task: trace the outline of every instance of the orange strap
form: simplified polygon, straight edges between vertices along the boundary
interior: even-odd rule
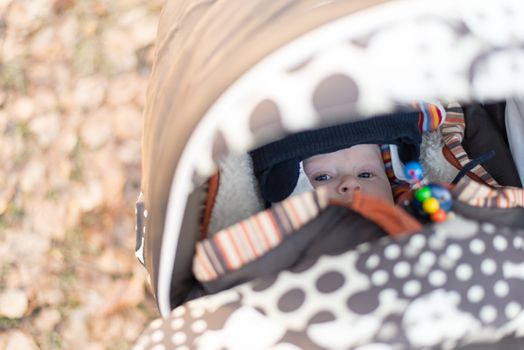
[[[422,230],[422,224],[400,207],[395,206],[382,199],[367,195],[366,195],[360,191],[355,191],[352,197],[352,201],[349,205],[349,207],[364,217],[374,222],[391,236],[395,237],[416,232]]]
[[[208,179],[208,190],[207,197],[205,205],[204,214],[202,219],[201,234],[201,239],[206,239],[208,235],[208,230],[211,217],[212,211],[214,207],[219,186],[220,175],[218,171]]]
[[[442,152],[445,159],[454,167],[458,170],[462,170],[462,166],[455,156],[451,151],[445,144],[442,149]],[[483,184],[487,186],[492,187],[483,180],[477,175],[470,171],[466,173],[466,177],[467,176],[477,182]]]

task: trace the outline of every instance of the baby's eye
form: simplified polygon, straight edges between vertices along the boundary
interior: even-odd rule
[[[330,175],[326,174],[321,174],[314,177],[314,179],[315,181],[320,182],[328,181],[332,179],[332,177]]]
[[[358,174],[358,177],[361,178],[372,178],[373,176],[374,175],[370,172],[362,172]]]

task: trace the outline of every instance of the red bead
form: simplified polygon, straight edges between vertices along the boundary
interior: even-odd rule
[[[434,222],[443,222],[445,221],[447,217],[447,213],[442,209],[440,209],[438,210],[430,216],[431,220]]]

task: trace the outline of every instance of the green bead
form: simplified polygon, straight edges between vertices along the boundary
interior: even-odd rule
[[[427,199],[431,197],[431,191],[428,187],[424,186],[416,191],[415,193],[415,197],[418,201],[423,202]]]

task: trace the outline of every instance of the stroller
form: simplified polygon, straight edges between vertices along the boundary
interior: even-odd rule
[[[134,349],[348,349],[371,350],[416,349],[521,349],[524,335],[524,198],[523,183],[524,81],[524,5],[518,0],[391,1],[259,0],[167,0],[159,24],[155,61],[148,91],[143,142],[142,194],[137,203],[137,256],[149,273],[153,292],[162,318],[153,321],[137,340]],[[431,181],[452,182],[453,209],[445,223],[419,223],[397,206],[380,207],[384,221],[376,215],[377,209],[364,198],[360,206],[343,207],[331,204],[321,191],[301,193],[267,209],[261,197],[248,152],[294,133],[370,119],[397,111],[399,105],[410,105],[415,101],[439,101],[445,108],[445,119],[424,130],[421,159]],[[493,144],[497,144],[498,163],[471,162]],[[476,138],[471,134],[478,125],[484,131]]]

